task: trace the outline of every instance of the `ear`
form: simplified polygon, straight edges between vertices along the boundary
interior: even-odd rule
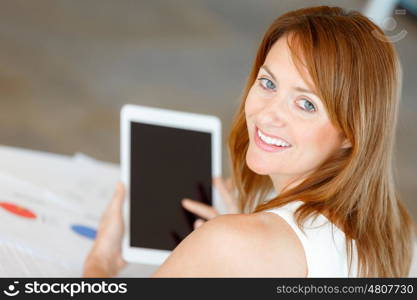
[[[350,141],[349,141],[346,137],[342,143],[341,148],[345,149],[347,148],[351,148],[352,146]]]

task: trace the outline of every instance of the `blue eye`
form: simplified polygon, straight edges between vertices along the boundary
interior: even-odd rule
[[[275,90],[276,86],[275,85],[272,81],[266,78],[259,78],[260,83],[261,87],[267,90]]]
[[[310,112],[316,111],[316,109],[314,105],[309,101],[305,99],[301,99],[300,101],[305,101],[303,105],[302,106],[302,107],[305,111]]]

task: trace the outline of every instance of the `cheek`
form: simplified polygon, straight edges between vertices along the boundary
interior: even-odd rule
[[[245,101],[245,114],[247,118],[252,114],[253,114],[254,108],[254,102],[249,93]]]
[[[339,142],[338,134],[336,130],[329,121],[324,124],[313,126],[306,124],[303,128],[297,127],[301,130],[297,130],[297,140],[301,141],[301,143],[315,153],[324,156],[328,155],[335,150]]]
[[[245,113],[247,117],[249,117],[254,114],[256,113],[263,108],[263,103],[259,97],[254,89],[254,87],[252,87],[249,91],[249,92],[245,101]]]

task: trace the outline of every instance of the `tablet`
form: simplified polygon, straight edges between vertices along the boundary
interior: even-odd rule
[[[218,117],[213,116],[135,105],[124,105],[121,111],[121,177],[126,189],[124,207],[125,232],[122,249],[122,256],[126,261],[157,265],[162,264],[172,251],[193,229],[193,224],[197,217],[183,208],[180,201],[184,198],[188,198],[212,205],[216,208],[220,206],[219,194],[212,184],[212,178],[221,175],[221,123]]]

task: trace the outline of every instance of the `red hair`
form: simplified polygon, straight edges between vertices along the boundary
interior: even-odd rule
[[[358,252],[358,276],[369,277],[407,277],[411,263],[415,226],[403,203],[399,199],[394,177],[392,160],[401,84],[401,67],[394,47],[385,37],[383,31],[366,17],[355,11],[346,12],[342,8],[322,6],[302,9],[289,12],[276,19],[267,30],[259,47],[243,93],[241,103],[233,122],[228,142],[229,152],[231,159],[233,180],[237,190],[241,212],[257,212],[299,200],[304,202],[295,213],[300,228],[308,216],[324,213],[345,232],[347,252],[352,259],[353,240],[355,240]],[[259,175],[250,170],[246,164],[246,156],[249,140],[244,110],[245,100],[272,45],[281,37],[286,38],[298,70],[306,67],[316,91],[326,108],[330,120],[337,129],[341,130],[351,143],[353,147],[336,152],[300,184],[261,204],[273,188],[270,176]]]

